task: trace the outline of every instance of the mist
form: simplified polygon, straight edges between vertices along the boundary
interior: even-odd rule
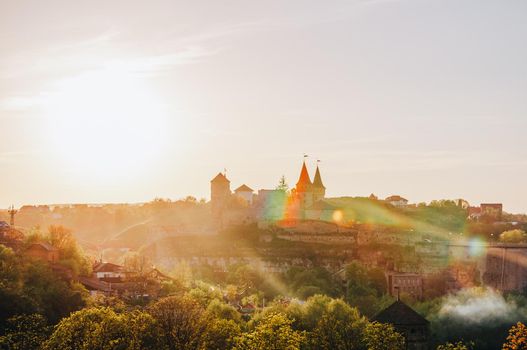
[[[461,290],[443,297],[433,310],[429,310],[427,318],[431,321],[431,330],[436,341],[443,343],[447,341],[454,342],[461,340],[468,342],[473,342],[477,349],[500,349],[507,336],[508,329],[518,321],[523,322],[527,321],[527,300],[522,294],[503,294],[491,288],[485,287],[475,287]]]

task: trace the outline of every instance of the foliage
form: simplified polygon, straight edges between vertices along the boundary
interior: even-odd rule
[[[200,346],[201,338],[207,329],[207,325],[210,320],[202,305],[193,298],[186,295],[184,296],[172,296],[161,299],[152,305],[149,310],[150,314],[157,320],[160,328],[160,338],[164,340],[170,350],[181,349],[196,349]]]
[[[228,272],[226,280],[227,283],[235,284],[243,288],[250,289],[255,287],[260,284],[261,280],[258,271],[251,266],[247,264],[235,264],[228,267]]]
[[[510,243],[523,243],[527,242],[527,234],[525,231],[518,229],[514,229],[512,230],[504,231],[504,232],[500,234],[499,239],[501,242]]]
[[[202,339],[200,349],[205,350],[216,350],[231,349],[234,347],[236,340],[241,334],[240,326],[232,320],[217,318],[211,320],[208,325],[207,329]]]
[[[60,263],[65,266],[71,269],[75,275],[89,275],[91,272],[91,264],[85,256],[74,237],[72,231],[62,226],[53,225],[49,226],[47,234],[43,236],[43,240],[47,242],[59,251],[59,255]]]
[[[213,300],[222,300],[222,295],[220,290],[205,283],[197,283],[195,287],[187,292],[186,295],[193,299],[197,302],[205,309]]]
[[[462,341],[459,341],[455,343],[448,342],[437,347],[437,350],[472,350],[473,348],[473,343],[466,343]]]
[[[17,255],[10,249],[0,245],[0,331],[5,327],[7,319],[18,314],[26,314],[37,313],[41,314],[51,323],[56,322],[70,313],[87,305],[88,293],[85,288],[78,284],[66,282],[60,278],[43,262],[27,259],[22,255]]]
[[[367,325],[365,331],[364,337],[368,350],[401,350],[405,349],[405,344],[404,337],[400,334],[395,331],[392,325],[388,324],[383,324],[376,322],[372,322]]]
[[[285,315],[277,313],[271,313],[263,318],[252,332],[245,333],[236,339],[235,350],[263,349],[274,350],[293,350],[300,349],[301,344],[305,341],[305,333],[295,330],[291,327],[292,321]]]
[[[523,350],[527,349],[527,327],[523,323],[519,322],[510,328],[508,336],[505,343],[503,345],[502,350]]]
[[[353,262],[346,267],[347,288],[346,301],[351,305],[356,307],[364,314],[368,316],[372,316],[379,311],[386,304],[386,300],[382,297],[387,289],[385,278],[381,270],[376,268],[372,269],[368,269],[359,263],[357,262]]]
[[[51,349],[76,350],[117,349],[128,349],[132,350],[147,349],[164,349],[163,345],[158,337],[159,329],[157,323],[149,314],[139,311],[129,313],[119,314],[108,308],[88,308],[74,313],[59,323],[50,337],[44,344],[44,350]]]
[[[463,232],[466,222],[467,214],[466,210],[458,206],[455,201],[449,200],[434,200],[427,206],[419,206],[416,208],[411,210],[407,210],[406,213],[410,218],[414,219],[414,228],[419,229],[420,223],[423,223],[431,225],[441,230],[448,230],[454,232]]]
[[[367,320],[358,313],[357,309],[351,307],[341,300],[332,300],[329,304],[314,328],[309,334],[308,348],[313,349],[317,349],[332,350],[330,349],[345,350],[360,349],[363,345],[363,334],[367,325]]]
[[[29,315],[17,315],[7,320],[7,326],[4,335],[0,337],[0,349],[21,350],[26,350],[39,349],[41,345],[47,338],[50,332],[50,328],[42,315],[36,314]]]
[[[307,268],[294,267],[294,268],[289,269],[284,278],[284,282],[289,288],[292,294],[302,299],[306,299],[316,294],[324,294],[335,297],[342,294],[342,288],[340,288],[340,283],[334,279],[327,269],[319,268],[320,267],[307,269]]]
[[[207,312],[210,316],[215,318],[234,321],[236,323],[241,323],[241,318],[240,313],[232,306],[221,301],[217,299],[213,299],[209,304],[207,308]]]
[[[282,175],[277,186],[276,185],[276,190],[280,190],[286,192],[289,190],[289,185],[288,185],[284,175]]]
[[[45,264],[38,262],[29,262],[24,272],[24,286],[23,293],[37,305],[36,311],[43,314],[50,322],[54,323],[74,311],[83,308],[87,303],[88,293],[84,287],[78,284],[70,283],[66,282],[61,279]]]

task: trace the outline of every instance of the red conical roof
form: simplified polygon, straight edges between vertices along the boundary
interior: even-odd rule
[[[305,162],[303,162],[303,164],[300,175],[299,179],[296,185],[297,190],[305,190],[312,185],[307,169]]]

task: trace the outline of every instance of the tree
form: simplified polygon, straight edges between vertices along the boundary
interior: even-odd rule
[[[60,250],[65,250],[70,248],[72,246],[77,244],[72,234],[72,231],[62,226],[51,225],[48,229],[48,234],[51,245]]]
[[[289,286],[292,293],[298,297],[304,300],[316,294],[323,294],[333,296],[341,295],[342,291],[340,288],[340,284],[336,282],[329,271],[324,268],[312,268],[308,269],[295,267],[288,270],[285,278]]]
[[[131,350],[148,349],[165,349],[166,346],[158,336],[160,331],[156,322],[152,316],[144,312],[136,311],[130,313],[118,314],[108,308],[88,308],[76,312],[68,317],[61,320],[50,337],[43,345],[44,350],[58,349],[67,350],[94,350],[127,349]]]
[[[24,296],[30,299],[35,303],[37,312],[45,316],[50,323],[54,323],[73,312],[79,310],[87,305],[89,298],[89,293],[83,286],[77,283],[69,283],[63,280],[53,272],[47,264],[36,261],[27,264],[23,276],[23,280],[24,286],[22,292]]]
[[[289,190],[289,187],[287,183],[284,175],[282,175],[277,186],[276,185],[276,190],[280,190],[286,192]]]
[[[376,322],[372,322],[367,325],[365,330],[364,337],[366,345],[369,350],[401,350],[405,349],[405,344],[404,337],[400,334],[395,331],[392,325],[388,324],[383,324]]]
[[[379,311],[379,306],[383,301],[381,297],[386,290],[386,283],[381,271],[378,269],[369,269],[357,262],[353,262],[346,267],[347,288],[346,301],[352,306],[356,306],[364,315],[371,316]]]
[[[26,258],[22,255],[15,255],[12,250],[0,245],[0,332],[7,326],[6,320],[18,314],[27,314],[38,313],[44,316],[49,322],[54,323],[74,311],[78,310],[86,305],[89,295],[86,289],[78,283],[69,283],[63,280],[52,271],[48,264]]]
[[[502,350],[523,350],[527,349],[527,327],[523,323],[519,322],[516,325],[512,326],[509,330],[508,336],[505,343],[503,345]]]
[[[207,308],[207,313],[211,316],[215,318],[223,319],[227,320],[231,320],[237,323],[241,323],[241,317],[239,312],[232,306],[221,301],[217,299],[213,299],[209,304]]]
[[[125,257],[124,266],[127,272],[127,280],[130,284],[129,290],[132,294],[134,298],[141,298],[145,295],[155,294],[160,288],[158,281],[153,278],[151,278],[150,273],[152,270],[153,265],[150,259],[146,256],[135,253],[130,253]]]
[[[209,318],[204,309],[195,299],[185,295],[186,296],[173,296],[162,299],[158,301],[150,308],[149,312],[157,321],[160,327],[160,336],[165,342],[170,350],[191,349],[198,349],[200,345],[202,337],[206,331]]]
[[[232,320],[220,319],[212,319],[202,339],[200,350],[215,350],[232,349],[235,344],[236,338],[241,335],[241,330],[239,325]]]
[[[127,350],[158,349],[165,349],[166,345],[159,337],[159,333],[160,331],[158,322],[149,314],[141,311],[135,310],[135,311],[123,314],[121,317],[122,322],[128,330],[127,338],[128,344]]]
[[[7,320],[7,326],[4,335],[0,337],[0,349],[21,350],[26,350],[39,349],[41,345],[46,339],[50,332],[50,328],[47,324],[46,320],[42,315],[36,314],[29,315],[17,315]]]
[[[228,273],[226,279],[227,283],[234,284],[240,286],[249,290],[256,287],[260,284],[262,279],[257,270],[253,267],[247,264],[233,264],[228,267]]]
[[[504,231],[504,232],[500,234],[499,239],[501,242],[512,243],[523,243],[527,242],[527,233],[524,231],[519,229],[516,229],[512,230]]]
[[[221,291],[216,288],[211,288],[211,286],[207,284],[203,283],[198,283],[197,287],[188,291],[185,295],[191,298],[204,308],[207,308],[210,303],[214,300],[222,300],[222,295]]]
[[[76,274],[90,275],[91,271],[91,267],[89,262],[84,255],[73,235],[71,230],[59,225],[60,226],[51,225],[48,229],[47,239],[52,246],[58,249],[59,252],[60,262],[71,269]]]
[[[305,341],[305,333],[300,331],[293,330],[291,326],[292,322],[287,316],[277,313],[271,313],[263,318],[252,332],[246,333],[237,338],[235,348],[233,349],[240,350],[265,349],[270,350],[295,350],[300,349],[301,344]]]
[[[448,342],[437,347],[437,350],[469,350],[473,349],[473,344],[471,343],[464,343],[463,341],[459,341],[456,343],[452,343]]]
[[[348,290],[351,294],[359,296],[377,294],[375,290],[371,284],[370,278],[368,274],[368,270],[364,266],[357,262],[353,262],[347,266],[345,270],[347,281],[348,279]]]
[[[368,322],[364,317],[361,317],[356,308],[352,308],[342,300],[338,299],[334,299],[328,304],[327,308],[313,330],[309,335],[309,344],[310,348],[315,349],[332,350],[330,349],[345,350],[361,349],[364,347],[363,334]]]
[[[7,319],[21,313],[31,313],[36,311],[36,305],[28,298],[23,294],[24,281],[24,277],[23,273],[24,267],[20,258],[14,253],[12,249],[6,247],[0,244],[0,334],[7,325]]]

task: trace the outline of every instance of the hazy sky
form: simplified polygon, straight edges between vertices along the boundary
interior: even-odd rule
[[[328,196],[401,195],[413,202],[462,197],[472,202],[503,202],[506,211],[527,213],[527,1],[486,0],[212,1],[48,1],[0,0],[0,207],[33,203],[98,202],[139,202],[159,196],[176,199],[189,194],[209,198],[209,180],[226,167],[233,189],[244,183],[255,189],[274,187],[283,173],[291,185],[297,182],[303,153],[307,153],[312,176],[316,159],[321,159],[321,169]]]

